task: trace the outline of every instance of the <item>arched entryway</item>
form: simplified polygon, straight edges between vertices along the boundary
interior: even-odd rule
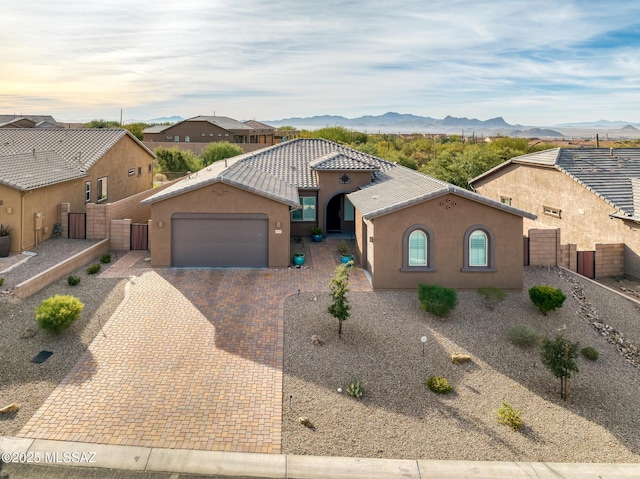
[[[355,229],[355,211],[353,206],[344,193],[336,195],[329,200],[326,207],[325,221],[326,223],[325,229],[327,233],[354,233]]]

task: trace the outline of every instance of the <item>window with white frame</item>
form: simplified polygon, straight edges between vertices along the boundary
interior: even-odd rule
[[[295,210],[291,213],[291,221],[316,221],[316,198],[313,196],[301,196],[299,198],[301,209]]]
[[[469,238],[469,266],[474,267],[486,267],[488,264],[488,239],[486,233],[481,230],[477,230],[472,232]]]
[[[91,181],[86,181],[85,184],[85,202],[87,203],[91,202]]]
[[[484,225],[474,225],[465,231],[464,240],[463,271],[495,271],[494,266],[494,260],[495,240],[491,229]]]
[[[403,258],[401,271],[409,272],[410,271],[420,271],[427,272],[434,271],[433,234],[427,226],[418,224],[412,226],[406,230],[403,236]]]
[[[427,266],[427,259],[428,239],[426,233],[420,230],[414,230],[409,236],[409,249],[408,264],[410,267],[415,266]]]
[[[103,178],[98,178],[97,183],[97,201],[103,201],[107,199],[107,192],[108,188],[107,181],[107,177],[101,177]]]

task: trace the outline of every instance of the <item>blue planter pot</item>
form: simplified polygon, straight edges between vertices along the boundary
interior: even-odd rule
[[[322,242],[322,235],[320,234],[315,234],[313,235],[312,236],[312,241],[315,242]]]
[[[302,266],[304,263],[305,259],[305,255],[303,254],[294,254],[293,259],[293,264],[297,266]]]
[[[341,262],[345,264],[348,263],[353,260],[353,255],[341,255]]]

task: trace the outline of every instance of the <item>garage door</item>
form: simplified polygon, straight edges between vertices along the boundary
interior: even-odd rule
[[[268,267],[268,217],[263,214],[174,214],[172,218],[172,266],[179,267]]]

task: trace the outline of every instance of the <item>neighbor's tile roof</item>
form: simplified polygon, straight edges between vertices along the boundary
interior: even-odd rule
[[[363,187],[358,191],[348,194],[349,199],[362,214],[365,219],[372,219],[446,194],[451,193],[524,217],[535,219],[536,216],[522,210],[509,206],[420,173],[399,165],[394,165],[391,169],[379,175],[372,184]]]
[[[228,117],[220,116],[199,116],[185,120],[185,122],[205,121],[213,124],[227,130],[245,130],[249,131],[254,129],[252,127],[243,123]]]
[[[34,153],[20,153],[0,156],[0,183],[22,191],[30,190],[87,176],[87,174],[80,171],[77,167],[72,165],[55,151],[38,151]]]
[[[10,128],[0,130],[0,154],[3,166],[0,170],[0,182],[22,190],[27,190],[71,179],[85,176],[85,172],[92,166],[124,136],[128,136],[134,140],[153,157],[153,153],[127,131],[123,129],[52,129]],[[46,161],[52,161],[51,165]]]
[[[272,126],[266,124],[255,120],[249,120],[242,122],[246,125],[256,129],[260,129],[264,130],[268,129],[272,130],[276,130],[276,128]]]
[[[451,192],[506,211],[534,219],[534,215],[489,199],[419,173],[396,164],[323,139],[297,139],[260,150],[217,162],[143,201],[144,204],[158,201],[220,181],[266,196],[298,208],[298,189],[318,189],[315,165],[324,165],[331,169],[370,171],[373,183],[349,195],[353,203],[365,216],[370,218],[391,212],[436,196]]]
[[[640,193],[640,188],[634,188],[632,179],[640,178],[640,149],[581,148],[579,149],[555,148],[550,150],[515,157],[470,181],[473,184],[510,164],[516,164],[521,163],[554,168],[566,174],[623,213],[616,217],[628,217],[640,220],[640,211],[634,207],[634,200]],[[636,200],[639,206],[640,201]]]

